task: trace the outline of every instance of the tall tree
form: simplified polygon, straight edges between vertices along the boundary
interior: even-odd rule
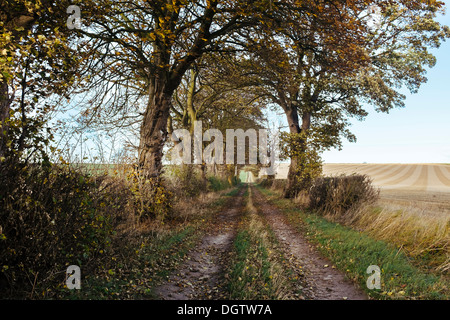
[[[139,164],[144,177],[159,179],[162,167],[162,150],[167,137],[167,124],[174,92],[182,80],[183,76],[193,63],[205,53],[219,49],[226,36],[236,30],[258,22],[258,14],[269,7],[270,1],[259,1],[256,6],[244,1],[219,1],[215,0],[195,1],[176,0],[172,1],[139,1],[109,1],[102,3],[103,13],[89,16],[84,21],[87,27],[79,31],[93,40],[91,45],[97,49],[100,58],[95,66],[94,75],[124,86],[139,83],[136,87],[145,87],[146,101],[143,111],[140,131]]]
[[[226,43],[234,50],[241,45],[237,32],[265,24],[271,24],[272,20],[282,23],[288,17],[291,24],[308,27],[303,21],[312,21],[326,31],[333,31],[335,38],[326,38],[323,45],[330,46],[336,42],[343,48],[348,48],[342,44],[350,37],[340,37],[344,31],[351,34],[359,31],[351,25],[355,19],[349,19],[350,14],[345,14],[344,5],[337,1],[301,1],[290,0],[284,1],[262,0],[251,2],[239,0],[209,0],[197,1],[173,0],[140,1],[107,1],[102,3],[102,12],[97,14],[82,11],[86,27],[79,31],[89,38],[92,47],[97,49],[98,59],[90,65],[95,70],[91,73],[98,79],[102,79],[112,87],[135,88],[144,88],[146,99],[142,112],[142,120],[140,128],[139,165],[145,177],[160,179],[163,146],[167,136],[166,126],[172,101],[172,95],[180,84],[184,75],[198,59],[208,52],[223,50]],[[258,33],[265,32],[271,28],[254,28],[253,31]],[[350,2],[350,6],[361,5],[359,1]],[[343,59],[337,61],[344,68]],[[359,52],[354,56],[363,56]]]
[[[217,129],[224,133],[229,129],[240,129],[244,130],[261,128],[264,117],[263,112],[266,102],[258,87],[251,87],[236,76],[235,64],[229,62],[234,59],[229,55],[213,54],[207,54],[193,65],[190,71],[183,79],[182,83],[175,92],[171,115],[169,119],[169,134],[174,128],[178,129],[183,128],[188,130],[192,136],[195,132],[194,124],[197,120],[201,122],[203,131],[210,129]],[[224,158],[220,163],[225,163],[225,152],[226,144],[224,144],[223,154]],[[203,173],[206,167],[203,158],[202,165]],[[201,147],[209,144],[205,142]],[[245,157],[248,159],[248,152]]]
[[[434,19],[436,13],[442,9],[442,3],[425,1],[394,2],[374,1],[378,9],[375,18],[370,7],[364,4],[344,4],[337,19],[352,23],[342,29],[330,30],[316,24],[314,20],[306,20],[300,25],[293,24],[287,19],[273,26],[259,38],[250,38],[252,55],[250,60],[250,67],[256,79],[260,78],[272,100],[284,110],[289,127],[289,136],[291,162],[285,196],[294,197],[303,184],[300,178],[304,169],[302,162],[308,146],[308,137],[314,136],[315,147],[328,148],[340,145],[342,134],[354,142],[355,138],[347,129],[349,116],[361,119],[368,115],[364,107],[365,103],[371,104],[379,111],[388,112],[391,108],[403,106],[404,96],[397,90],[404,85],[414,93],[425,80],[426,67],[434,66],[435,59],[428,51],[428,47],[437,47],[448,35],[448,29],[439,25]],[[325,19],[328,15],[323,11],[320,19]]]

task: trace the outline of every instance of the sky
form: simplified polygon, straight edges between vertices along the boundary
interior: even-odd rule
[[[350,143],[345,140],[341,151],[335,150],[328,151],[323,154],[324,163],[450,163],[450,38],[438,50],[431,50],[438,60],[435,67],[427,71],[428,82],[422,85],[418,93],[414,94],[407,94],[404,108],[392,110],[389,114],[380,114],[368,107],[369,116],[363,122],[353,121],[350,129],[358,139],[356,143]],[[439,19],[441,23],[450,26],[450,1],[446,0],[447,14]]]

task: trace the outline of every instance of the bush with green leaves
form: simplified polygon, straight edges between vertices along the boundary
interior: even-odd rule
[[[265,178],[258,179],[258,183],[261,187],[266,188],[271,188],[274,182],[274,181],[273,177],[263,177]]]
[[[208,179],[208,183],[207,188],[210,192],[211,191],[215,192],[227,189],[232,186],[227,179],[220,178],[215,176],[209,176]]]

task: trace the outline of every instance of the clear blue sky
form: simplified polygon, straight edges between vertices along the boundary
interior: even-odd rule
[[[429,70],[427,74],[428,82],[422,86],[418,93],[413,95],[408,93],[405,108],[392,110],[389,114],[379,114],[372,109],[368,109],[369,115],[364,122],[352,121],[351,131],[359,138],[356,143],[345,142],[342,151],[334,150],[323,153],[323,159],[327,163],[450,163],[450,39],[437,50],[432,51],[438,59],[435,67]],[[446,0],[447,14],[439,19],[441,23],[450,26],[450,1]]]

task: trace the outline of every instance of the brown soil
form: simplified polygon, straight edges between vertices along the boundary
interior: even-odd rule
[[[439,167],[435,167],[435,171],[438,178],[441,183],[446,186],[450,187],[450,180],[444,173],[444,168]]]
[[[234,197],[230,200],[226,209],[218,214],[214,222],[208,230],[207,234],[195,248],[190,251],[181,267],[170,275],[165,283],[156,288],[156,293],[159,298],[165,300],[200,300],[205,299],[212,300],[227,299],[228,297],[223,287],[225,264],[233,241],[236,233],[236,228],[243,210],[243,194],[246,188],[242,188],[237,196]]]
[[[298,262],[302,268],[305,284],[303,292],[307,299],[322,300],[366,300],[367,296],[361,289],[356,287],[344,274],[335,268],[329,260],[320,255],[316,248],[307,241],[304,236],[288,224],[284,216],[279,209],[267,202],[265,198],[257,189],[253,188],[254,202],[263,215],[267,220],[287,254],[294,257]]]
[[[450,166],[445,164],[324,164],[324,175],[332,175],[358,173],[369,175],[373,179],[374,185],[383,189],[394,189],[400,191],[444,192],[450,194]],[[278,177],[285,178],[287,173],[286,167],[282,171]]]

